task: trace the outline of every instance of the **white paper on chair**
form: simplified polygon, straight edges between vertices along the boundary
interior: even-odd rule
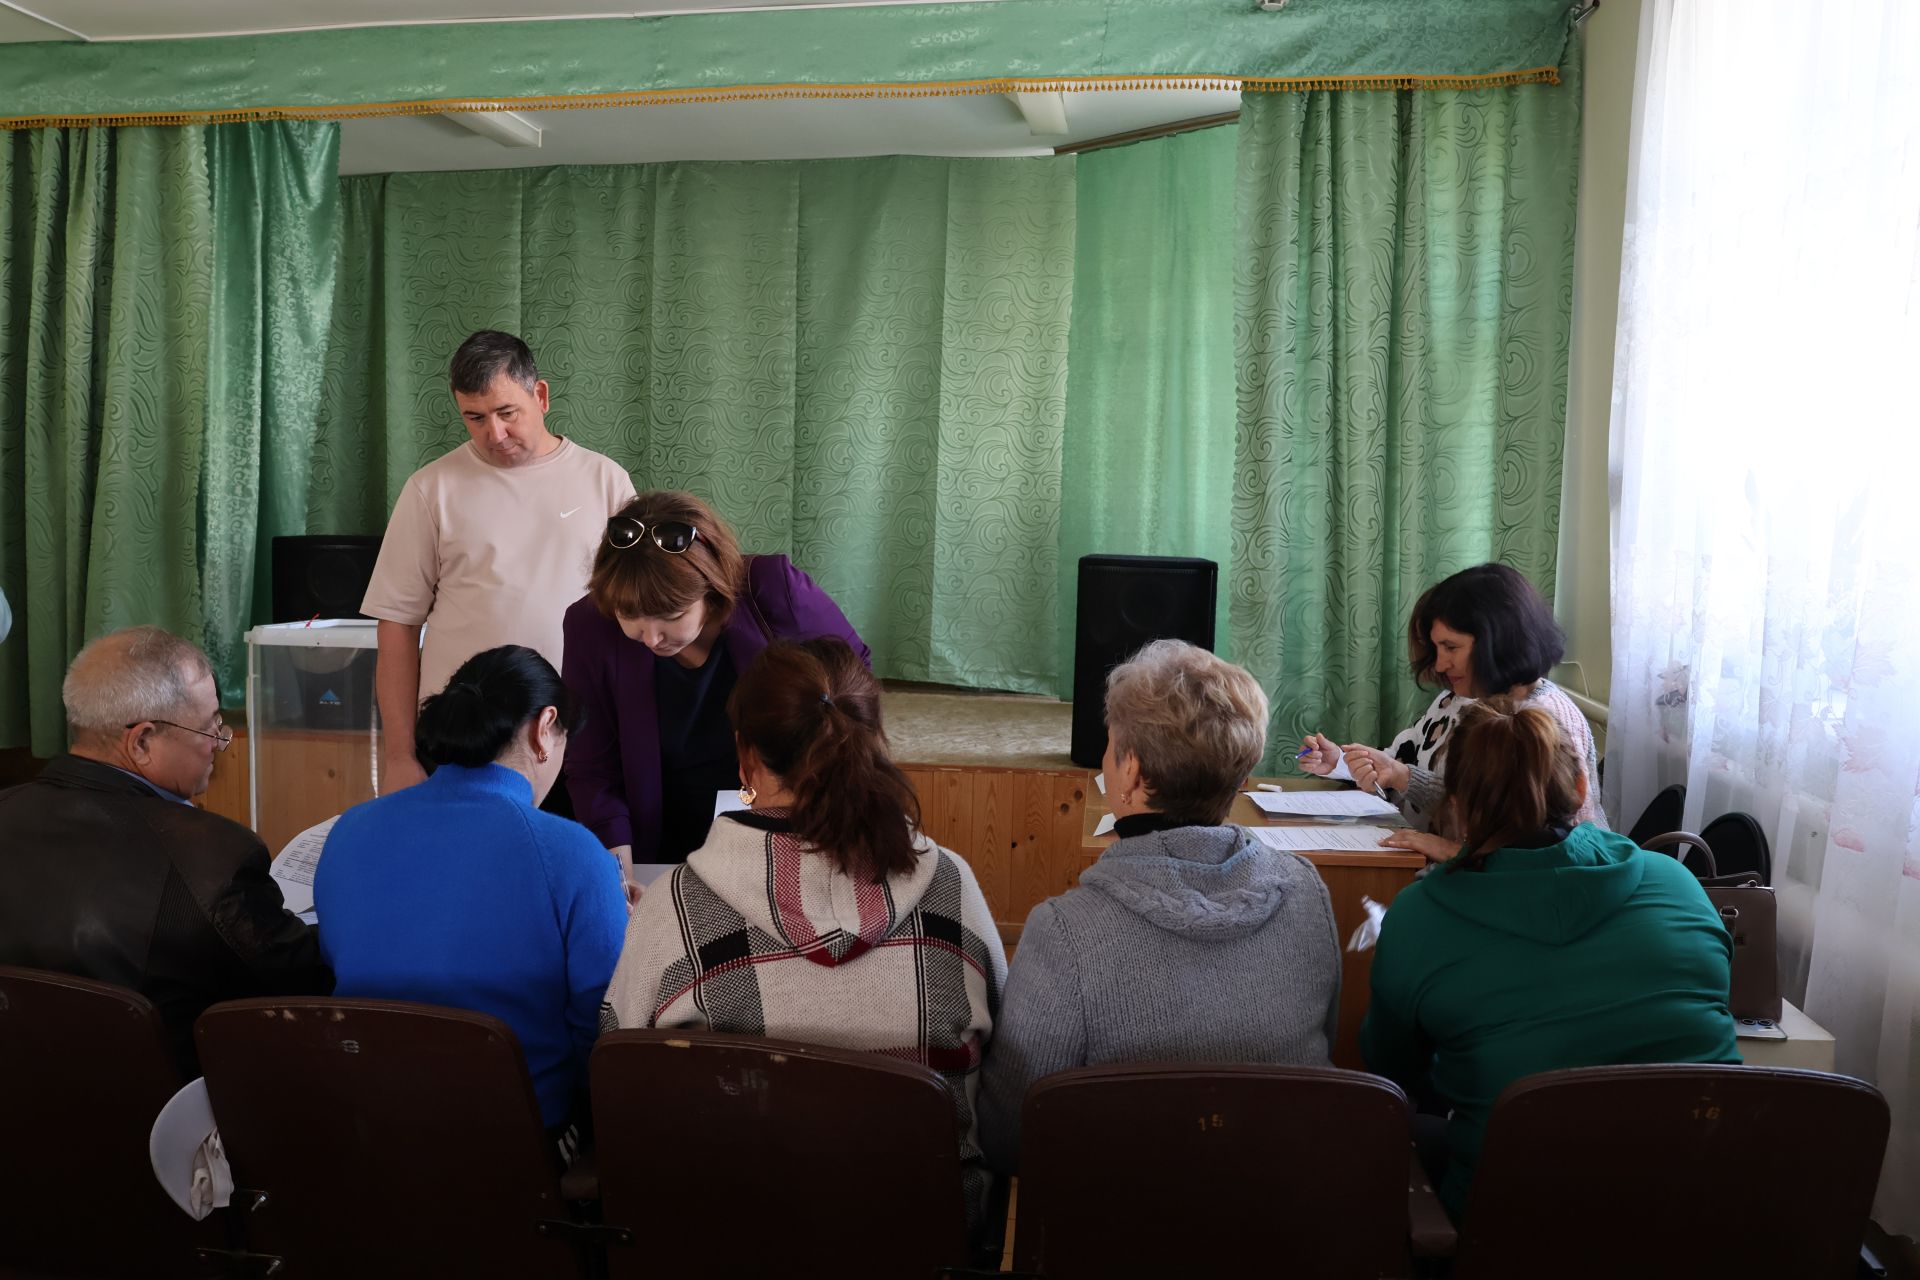
[[[1358,791],[1276,791],[1263,789],[1246,793],[1263,812],[1270,814],[1285,814],[1330,817],[1383,817],[1399,813],[1396,806],[1374,795]]]
[[[1115,814],[1109,812],[1099,819],[1093,833],[1096,837],[1114,832],[1117,819]]]
[[[181,1210],[196,1220],[204,1220],[214,1208],[229,1206],[234,1183],[213,1116],[204,1079],[196,1079],[181,1088],[158,1114],[149,1134],[149,1160],[157,1180]]]
[[[1358,952],[1373,948],[1377,942],[1386,911],[1386,906],[1364,895],[1360,901],[1366,916],[1349,937],[1346,948],[1347,952]]]
[[[330,830],[337,819],[338,814],[301,832],[292,839],[272,862],[269,872],[280,888],[286,908],[311,924],[315,922],[312,886],[320,857]]]
[[[1382,847],[1382,841],[1393,832],[1389,829],[1372,826],[1301,825],[1248,828],[1251,834],[1269,848],[1292,851],[1355,850],[1376,850]]]

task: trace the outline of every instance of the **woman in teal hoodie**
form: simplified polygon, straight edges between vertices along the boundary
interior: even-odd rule
[[[1457,1217],[1465,1204],[1489,1112],[1504,1087],[1523,1076],[1561,1068],[1630,1063],[1739,1062],[1728,998],[1732,943],[1702,887],[1676,859],[1640,849],[1626,837],[1574,820],[1586,797],[1585,773],[1572,746],[1547,713],[1500,695],[1465,709],[1448,746],[1446,783],[1453,830],[1462,836],[1461,852],[1397,895],[1387,914],[1371,970],[1371,1006],[1360,1037],[1367,1068],[1414,1090],[1429,1089],[1450,1105],[1441,1199]]]

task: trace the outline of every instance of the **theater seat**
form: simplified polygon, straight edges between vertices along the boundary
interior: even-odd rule
[[[569,1222],[557,1178],[557,1160],[544,1128],[518,1044],[506,1024],[488,1015],[407,1002],[302,997],[237,1001],[212,1007],[195,1026],[212,1107],[235,1179],[235,1205],[251,1205],[244,1216],[247,1247],[261,1266],[280,1259],[285,1276],[417,1277],[425,1275],[501,1275],[527,1278],[579,1276],[591,1235]]]
[[[634,1229],[642,1244],[606,1249],[612,1280],[678,1276],[846,1280],[930,1277],[967,1259],[955,1106],[941,1076],[925,1067],[881,1056],[796,1042],[692,1031],[620,1030],[600,1038],[590,1068],[603,1222]]]
[[[1878,1090],[1859,1080],[1817,1072],[1740,1066],[1647,1065],[1585,1068],[1538,1074],[1508,1086],[1494,1106],[1459,1237],[1454,1280],[1616,1280],[1623,1276],[1778,1276],[1804,1280],[1852,1280],[1889,1133],[1889,1110]]]
[[[1702,837],[1714,851],[1718,874],[1727,875],[1751,872],[1758,875],[1762,884],[1772,884],[1772,862],[1770,844],[1764,829],[1753,815],[1742,812],[1730,812],[1712,820],[1701,832]]]
[[[1015,1269],[1054,1280],[1281,1275],[1369,1279],[1410,1273],[1408,1101],[1395,1085],[1379,1077],[1331,1068],[1136,1064],[1081,1068],[1046,1077],[1030,1088],[1022,1112],[1020,1187],[1014,1243]],[[1445,1236],[1444,1216],[1422,1228]]]
[[[1630,829],[1627,836],[1635,843],[1648,848],[1647,841],[1655,836],[1681,829],[1684,817],[1686,787],[1682,784],[1671,784],[1656,794]]]
[[[154,1118],[183,1082],[167,1053],[157,1012],[144,997],[127,988],[49,972],[0,965],[0,1275],[169,1277],[199,1275],[195,1245],[222,1242],[219,1221],[197,1223],[174,1206],[153,1178],[147,1143]]]

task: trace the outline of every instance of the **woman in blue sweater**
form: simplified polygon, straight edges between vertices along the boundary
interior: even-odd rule
[[[416,757],[432,772],[427,781],[356,806],[340,816],[327,839],[314,884],[321,949],[336,973],[336,995],[419,1001],[488,1013],[507,1022],[520,1042],[546,1124],[559,1135],[584,1087],[587,1058],[598,1029],[598,1010],[624,940],[628,912],[618,866],[586,828],[537,809],[556,777],[577,712],[556,671],[536,650],[505,645],[476,655],[459,668],[444,691],[424,701],[415,726]]]

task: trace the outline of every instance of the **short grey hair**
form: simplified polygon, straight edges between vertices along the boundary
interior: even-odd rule
[[[533,393],[540,377],[531,349],[519,336],[496,330],[483,330],[471,334],[456,351],[449,364],[449,379],[452,392],[475,395],[487,390],[497,376],[503,373],[529,393]]]
[[[180,719],[192,712],[190,686],[213,671],[201,648],[156,626],[133,626],[101,636],[83,648],[69,668],[62,685],[62,697],[70,730],[75,734],[116,732],[126,725],[149,719]]]
[[[1269,700],[1251,673],[1189,643],[1158,639],[1109,674],[1106,698],[1108,730],[1116,757],[1135,756],[1156,810],[1191,824],[1216,824],[1226,819],[1235,795],[1265,753]]]

